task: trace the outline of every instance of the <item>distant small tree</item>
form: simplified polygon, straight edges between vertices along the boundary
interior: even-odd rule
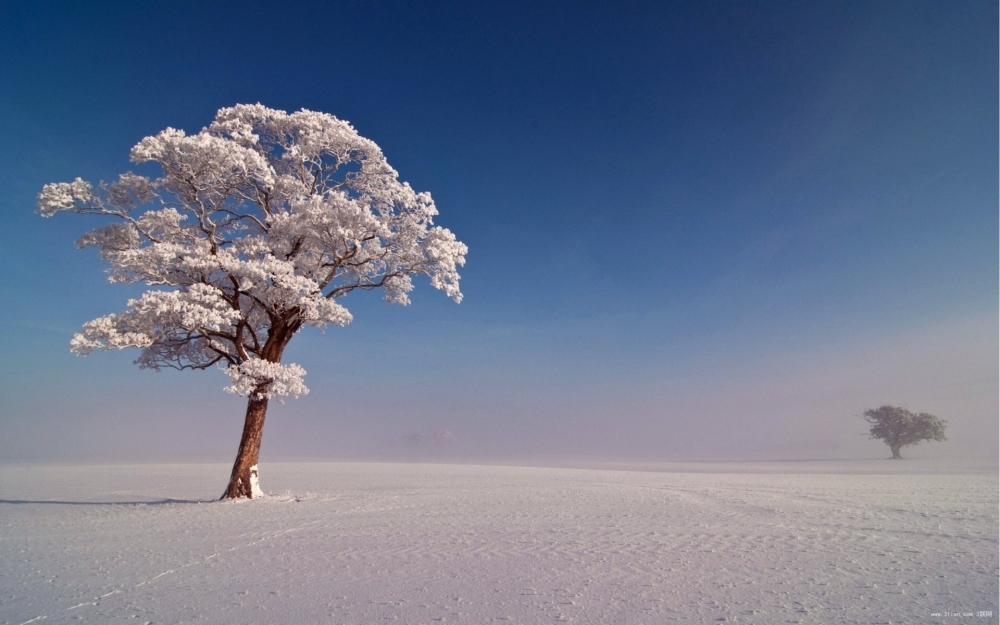
[[[171,128],[140,141],[130,152],[133,163],[158,163],[163,175],[152,179],[129,172],[97,188],[83,180],[45,185],[38,199],[37,211],[46,218],[63,211],[101,216],[112,221],[81,237],[79,247],[95,246],[108,265],[111,282],[142,283],[154,288],[128,303],[126,310],[87,322],[71,342],[71,349],[82,356],[96,349],[140,348],[137,364],[142,368],[205,369],[219,367],[233,380],[227,391],[249,397],[243,434],[224,499],[260,496],[257,463],[265,415],[270,397],[306,394],[303,367],[282,361],[287,343],[304,327],[345,326],[353,317],[340,302],[353,291],[380,289],[388,302],[407,305],[413,276],[422,275],[456,302],[461,301],[457,268],[464,264],[467,249],[449,230],[433,225],[437,210],[430,194],[415,192],[387,162],[378,146],[332,115],[304,110],[289,114],[257,104],[222,108],[211,125],[192,136]]]
[[[891,449],[893,459],[901,459],[900,447],[914,445],[925,440],[946,441],[944,432],[947,421],[926,413],[915,414],[904,408],[888,405],[884,405],[879,408],[866,410],[862,417],[871,425],[870,438],[884,441]]]

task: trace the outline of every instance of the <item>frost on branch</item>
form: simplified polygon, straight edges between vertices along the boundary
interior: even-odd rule
[[[87,355],[95,349],[120,349],[128,347],[135,347],[142,348],[151,345],[153,340],[150,335],[138,329],[132,327],[125,315],[110,314],[106,316],[85,323],[82,333],[76,333],[70,343],[71,350],[80,355]]]
[[[226,374],[232,379],[232,385],[224,389],[228,392],[259,399],[275,396],[285,396],[289,395],[297,397],[309,393],[302,379],[306,372],[302,367],[294,363],[284,364],[265,361],[258,359],[252,359],[237,365],[231,365],[225,369]]]
[[[82,180],[44,185],[36,209],[45,218],[62,211],[102,215],[115,220],[80,237],[79,247],[96,247],[112,282],[143,283],[157,288],[128,303],[127,310],[88,322],[70,345],[82,356],[96,349],[141,348],[138,365],[152,368],[202,369],[219,364],[234,378],[230,390],[243,394],[302,394],[301,368],[279,366],[286,344],[304,326],[346,325],[352,318],[341,299],[354,290],[381,290],[387,301],[407,305],[415,276],[425,275],[433,287],[460,302],[458,267],[464,265],[467,249],[449,230],[433,225],[438,211],[429,193],[418,193],[399,178],[375,143],[359,135],[350,124],[327,114],[304,110],[288,114],[256,104],[220,109],[213,124],[193,135],[171,128],[141,140],[131,151],[132,162],[157,164],[163,175],[152,179],[126,172],[115,183],[94,185]]]
[[[44,217],[50,217],[60,211],[75,210],[79,207],[88,205],[95,199],[91,184],[78,177],[71,183],[52,183],[44,185],[37,202],[37,211]]]
[[[45,185],[37,200],[37,212],[44,217],[50,217],[59,211],[106,214],[121,216],[135,208],[154,200],[156,195],[148,178],[127,172],[120,176],[118,181],[110,184],[101,183],[100,188],[104,196],[95,192],[92,185],[78,177],[72,183],[53,183]]]
[[[94,349],[119,349],[129,347],[145,348],[157,343],[166,344],[172,334],[177,338],[196,335],[208,336],[231,327],[239,321],[239,313],[230,307],[217,289],[209,285],[197,284],[179,291],[149,291],[138,299],[128,300],[129,309],[120,315],[111,314],[84,324],[84,332],[76,334],[71,343],[71,349],[81,355],[87,355]]]

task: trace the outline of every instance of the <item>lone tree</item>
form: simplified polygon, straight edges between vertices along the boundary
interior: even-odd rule
[[[155,288],[128,302],[127,310],[87,322],[71,342],[71,350],[85,356],[95,349],[141,348],[136,364],[143,368],[204,369],[219,366],[233,381],[226,391],[249,397],[242,438],[224,498],[260,497],[257,467],[263,425],[270,397],[307,394],[302,366],[281,362],[286,345],[303,326],[347,325],[353,317],[339,300],[356,289],[382,289],[388,302],[407,305],[412,275],[427,275],[432,285],[460,303],[458,266],[464,265],[467,249],[449,230],[432,225],[437,211],[429,193],[418,193],[399,178],[375,143],[360,136],[351,125],[328,114],[303,110],[289,114],[257,104],[220,109],[212,125],[191,136],[172,128],[143,139],[130,151],[133,163],[156,162],[163,175],[153,179],[127,172],[115,182],[94,187],[82,180],[44,185],[36,209],[45,218],[61,211],[108,216],[113,222],[83,235],[77,247],[94,246],[109,264],[110,282],[144,283]]]
[[[870,425],[870,439],[878,439],[884,441],[891,449],[893,459],[901,459],[900,448],[904,446],[913,445],[925,440],[946,441],[944,432],[947,421],[926,413],[915,414],[903,408],[884,404],[881,408],[865,410],[863,417]]]

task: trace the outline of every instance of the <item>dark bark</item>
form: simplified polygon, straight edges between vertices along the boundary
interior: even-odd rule
[[[890,445],[892,453],[892,459],[902,459],[900,452],[900,445]]]
[[[243,433],[238,452],[233,468],[229,484],[221,499],[251,497],[255,496],[252,487],[257,480],[256,474],[264,421],[268,403],[268,399],[251,397],[248,403]]]
[[[270,390],[270,380],[259,385],[251,395],[248,402],[244,427],[238,453],[233,468],[229,484],[221,499],[236,498],[254,498],[253,485],[258,482],[257,467],[264,422],[269,398],[262,395]],[[272,327],[267,340],[260,354],[263,359],[280,364],[284,348],[300,327],[300,322],[289,322],[285,319],[275,319],[276,323]],[[288,316],[294,316],[294,310]]]

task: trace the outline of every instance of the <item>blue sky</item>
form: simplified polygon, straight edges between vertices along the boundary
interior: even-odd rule
[[[0,330],[0,459],[230,460],[238,442],[243,402],[222,392],[222,373],[155,374],[132,367],[133,353],[72,357],[66,344],[84,321],[119,309],[141,289],[107,284],[95,255],[72,244],[93,223],[72,214],[44,220],[33,213],[34,197],[47,181],[111,179],[131,167],[127,151],[143,137],[170,126],[197,132],[220,107],[251,101],[286,110],[306,108],[335,114],[378,143],[403,180],[434,195],[444,224],[470,246],[461,306],[421,283],[407,309],[386,305],[375,296],[346,299],[356,319],[348,328],[301,334],[286,357],[309,370],[310,396],[271,408],[262,458],[448,458],[506,460],[878,457],[886,448],[863,438],[862,410],[888,402],[949,418],[949,443],[918,446],[910,455],[997,455],[998,419],[997,6],[988,2],[780,3],[340,3],[264,4],[7,2],[0,7],[0,216],[0,293],[8,319]],[[455,435],[447,450],[426,442],[443,429]]]

